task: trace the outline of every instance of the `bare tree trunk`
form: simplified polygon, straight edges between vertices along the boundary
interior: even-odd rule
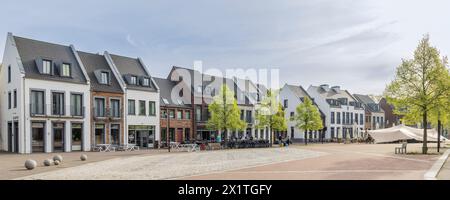
[[[304,136],[305,140],[305,145],[308,145],[308,130],[306,130],[305,133],[305,138]]]
[[[427,143],[427,123],[428,125],[427,118],[427,113],[426,108],[423,114],[423,125],[424,129],[423,134],[424,132],[423,137],[423,143],[422,152],[423,154],[427,154],[428,150]]]
[[[437,146],[437,151],[438,153],[440,152],[441,140],[440,142],[441,138],[441,131],[442,127],[440,117],[439,115],[438,124],[438,134],[437,139],[438,137],[437,141],[438,139],[437,143],[438,141]]]

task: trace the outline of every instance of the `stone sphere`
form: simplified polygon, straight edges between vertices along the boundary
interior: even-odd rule
[[[55,160],[54,163],[55,165],[59,165],[60,163],[60,161],[59,160]]]
[[[25,168],[29,170],[32,170],[37,167],[37,162],[33,160],[26,160],[25,164]]]
[[[87,159],[87,155],[84,154],[80,156],[80,160],[82,161],[86,161]]]
[[[51,159],[46,159],[45,161],[44,159],[44,163],[43,161],[44,166],[51,166],[53,164],[53,160]]]
[[[60,155],[55,155],[53,158],[54,161],[59,161],[61,163],[63,161],[63,157]]]

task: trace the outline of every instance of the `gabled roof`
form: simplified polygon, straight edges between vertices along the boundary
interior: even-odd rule
[[[180,105],[178,101],[179,100],[173,100],[171,97],[171,93],[173,88],[176,84],[176,83],[167,79],[163,78],[157,78],[155,77],[153,78],[160,89],[160,105],[162,106],[179,107],[183,107],[190,108],[190,105],[188,104],[184,104],[184,103]]]
[[[367,109],[371,112],[383,112],[383,111],[380,107],[378,103],[377,103],[368,95],[354,94],[353,96],[360,102],[364,104]],[[377,109],[378,107],[378,111]]]
[[[133,58],[117,55],[110,54],[111,58],[113,61],[115,66],[118,70],[122,77],[121,77],[123,80],[125,75],[130,75],[140,77],[138,76],[143,76],[151,79],[151,78],[150,74],[148,74],[146,69],[145,68],[141,63],[138,58]],[[128,84],[124,81],[127,86],[127,88],[140,90],[151,91],[157,91],[155,84],[150,81],[150,87],[144,87],[146,86]]]
[[[73,51],[70,46],[67,46],[56,44],[35,40],[14,36],[13,35],[14,40],[25,71],[25,77],[29,78],[47,80],[52,81],[56,81],[85,84],[87,83],[87,79],[84,75],[82,70],[77,60]],[[55,64],[59,64],[66,63],[71,65],[71,77],[62,77],[58,75],[45,75],[40,73],[37,66],[36,62],[43,59],[51,60]]]
[[[122,87],[121,87],[112,70],[108,64],[105,57],[102,55],[94,54],[78,51],[78,55],[80,56],[81,62],[82,62],[91,81],[91,87],[93,91],[100,92],[123,93]],[[95,74],[95,72],[101,70],[105,70],[109,72],[110,74],[110,84],[108,85],[100,84]]]
[[[313,99],[302,86],[297,86],[286,84],[286,87],[294,93],[294,96],[295,94],[297,98],[303,98],[307,97],[312,100],[313,100]],[[322,117],[326,116],[325,115],[322,111],[318,106],[314,100],[313,102],[313,103],[318,109],[321,114]]]

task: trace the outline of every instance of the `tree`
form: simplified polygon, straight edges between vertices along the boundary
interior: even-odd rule
[[[207,124],[207,128],[211,130],[217,130],[220,135],[223,129],[226,133],[230,130],[245,130],[246,126],[247,126],[246,122],[240,119],[240,109],[238,108],[237,101],[234,97],[234,93],[225,85],[220,87],[220,93],[213,98],[213,102],[208,106],[208,110],[210,111],[211,115],[210,119],[208,119]]]
[[[274,141],[274,131],[283,131],[287,130],[287,123],[285,117],[285,113],[281,104],[278,100],[278,91],[268,90],[267,95],[262,100],[260,104],[256,110],[256,128],[261,129],[269,127],[271,135],[271,143],[275,142]]]
[[[421,122],[424,128],[423,133],[423,142],[422,153],[426,154],[428,150],[427,143],[427,127],[429,123],[429,118],[433,110],[441,106],[440,102],[445,100],[449,89],[448,80],[448,71],[445,66],[447,59],[441,59],[438,50],[434,47],[430,46],[429,37],[427,34],[420,42],[414,53],[414,59],[403,59],[401,64],[397,69],[395,79],[386,87],[385,95],[389,103],[393,104],[395,108],[394,111],[397,114],[404,115],[403,122],[410,124]]]
[[[292,120],[292,121],[296,122],[296,127],[301,130],[305,130],[305,145],[307,145],[308,136],[308,132],[311,131],[317,131],[323,129],[323,126],[321,116],[319,110],[313,103],[311,99],[307,97],[305,97],[303,103],[298,105],[296,109],[296,113]]]

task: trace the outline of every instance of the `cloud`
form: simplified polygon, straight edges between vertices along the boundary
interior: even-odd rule
[[[126,37],[126,41],[129,42],[127,43],[134,47],[138,47],[138,45],[137,44],[131,36],[129,33]]]

